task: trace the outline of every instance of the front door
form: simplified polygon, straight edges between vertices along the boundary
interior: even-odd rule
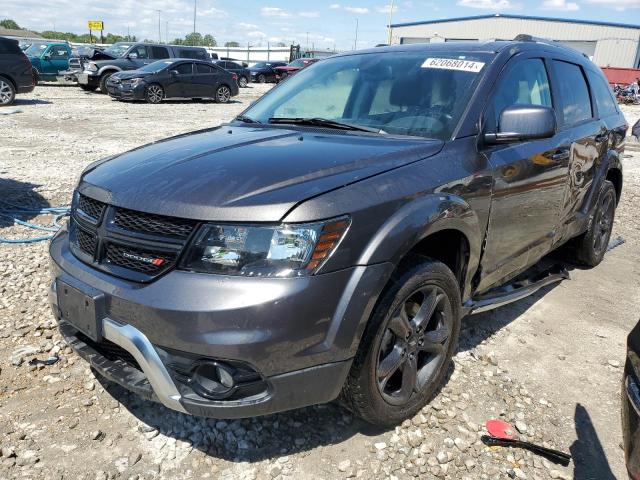
[[[42,57],[42,71],[40,72],[42,76],[51,78],[56,76],[58,73],[67,69],[70,55],[68,48],[64,45],[51,45]]]
[[[493,171],[494,180],[490,216],[482,262],[482,277],[478,287],[480,291],[488,289],[525,269],[549,251],[559,235],[559,217],[563,205],[569,158],[569,147],[563,140],[563,135],[557,133],[553,138],[482,147]],[[498,80],[483,119],[483,131],[487,133],[496,131],[502,110],[513,105],[537,105],[555,107],[551,92],[547,63],[543,59],[520,55],[513,58],[507,65]]]

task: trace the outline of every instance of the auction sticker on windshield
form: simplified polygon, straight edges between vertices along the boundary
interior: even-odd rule
[[[422,68],[444,69],[449,70],[456,70],[477,73],[482,69],[485,64],[484,62],[480,62],[461,59],[433,58],[427,58],[422,65]]]

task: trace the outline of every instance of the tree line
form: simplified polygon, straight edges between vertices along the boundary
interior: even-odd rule
[[[90,37],[89,33],[79,34],[68,32],[61,32],[48,30],[40,32],[32,32],[46,39],[66,40],[75,43],[91,43],[98,42],[100,38],[99,34],[94,34]],[[197,32],[188,33],[185,37],[176,38],[170,43],[176,45],[196,45],[201,46],[216,47],[218,44],[214,36],[210,34],[203,35]],[[110,44],[125,41],[133,42],[138,41],[136,35],[122,35],[107,33],[102,35],[104,43]],[[17,30],[26,30],[12,19],[4,19],[0,21],[0,27]],[[225,47],[239,47],[240,43],[236,41],[229,41],[224,44]],[[156,42],[156,40],[144,39],[145,42]]]

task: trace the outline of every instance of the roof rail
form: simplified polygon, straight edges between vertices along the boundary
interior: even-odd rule
[[[533,36],[528,34],[518,34],[514,39],[514,41],[528,42],[543,43],[552,45],[559,46],[573,50],[580,54],[586,58],[589,59],[588,55],[573,48],[562,44],[555,40],[538,37]]]

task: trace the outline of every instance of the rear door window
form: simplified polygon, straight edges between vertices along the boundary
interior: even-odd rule
[[[553,62],[557,77],[559,80],[558,85],[562,103],[563,125],[570,126],[592,119],[593,115],[590,95],[582,68],[578,65],[558,60],[554,60]]]
[[[487,119],[491,132],[498,124],[499,118],[504,109],[516,105],[535,105],[553,108],[547,72],[543,61],[538,58],[519,60],[502,78],[495,92]]]
[[[196,63],[196,73],[201,74],[212,74],[216,72],[213,66],[198,63],[197,65]]]
[[[167,48],[163,47],[159,47],[153,46],[152,48],[151,46],[152,54],[152,58],[155,59],[161,59],[170,58],[169,52],[168,52]]]
[[[617,115],[618,112],[611,88],[603,76],[591,71],[587,71],[587,75],[591,89],[595,99],[599,117],[604,117],[612,115]]]

